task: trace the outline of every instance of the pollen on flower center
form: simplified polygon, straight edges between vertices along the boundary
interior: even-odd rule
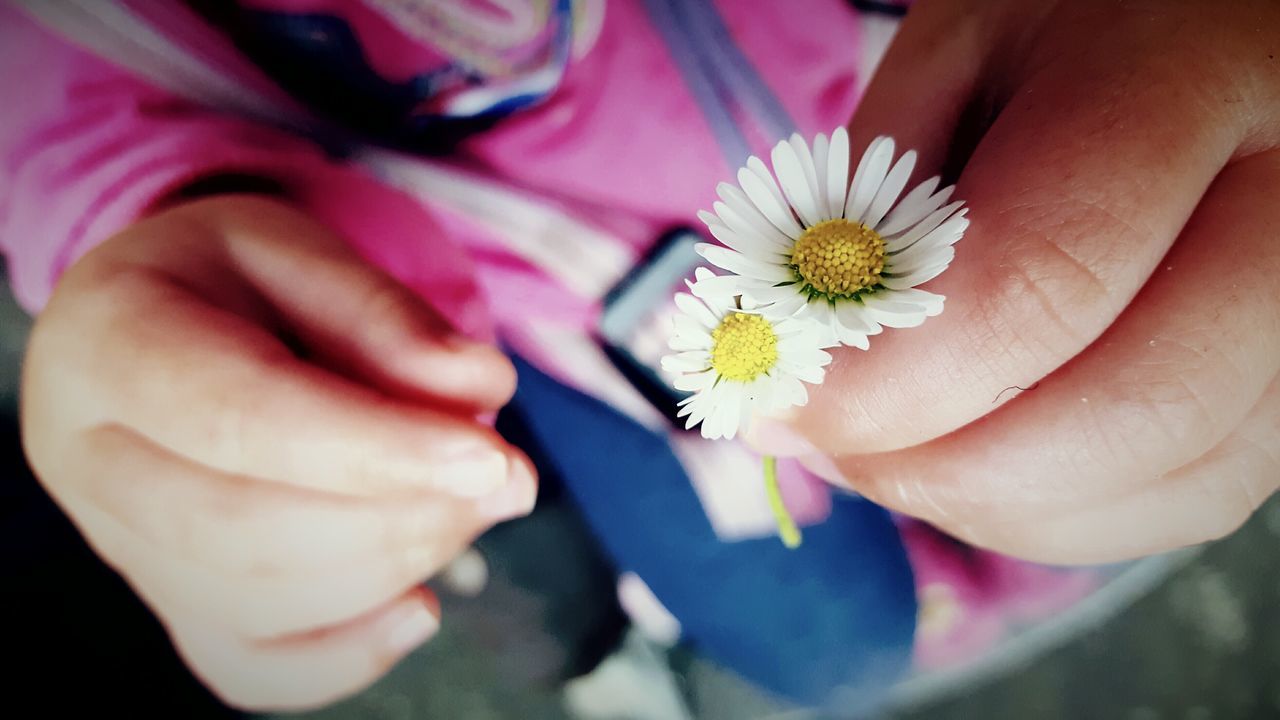
[[[724,318],[718,327],[711,334],[713,341],[711,356],[711,365],[722,378],[745,382],[753,380],[772,369],[778,361],[778,338],[771,324],[762,316],[746,313],[732,313]]]
[[[879,234],[862,224],[839,218],[821,222],[806,229],[793,247],[790,264],[801,280],[816,292],[835,297],[856,295],[860,291],[878,284],[884,267],[885,245]]]

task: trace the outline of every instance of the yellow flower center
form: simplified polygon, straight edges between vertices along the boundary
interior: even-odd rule
[[[711,363],[718,375],[726,379],[745,382],[753,380],[773,368],[778,359],[777,336],[769,322],[759,315],[738,312],[726,316],[711,334],[713,341],[711,353]]]
[[[801,280],[814,292],[832,297],[850,297],[879,283],[884,266],[885,244],[879,234],[862,224],[838,218],[819,223],[805,230],[793,247],[790,264]]]

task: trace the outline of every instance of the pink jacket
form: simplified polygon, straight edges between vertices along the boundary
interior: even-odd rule
[[[264,176],[280,183],[292,197],[349,239],[360,252],[429,300],[460,328],[481,335],[496,331],[510,346],[561,380],[599,397],[652,428],[665,422],[617,375],[592,339],[603,295],[669,225],[696,224],[695,212],[710,206],[717,181],[730,180],[747,153],[763,155],[789,123],[807,137],[846,123],[883,37],[866,41],[867,22],[843,0],[708,1],[729,39],[713,48],[708,36],[680,36],[690,18],[667,17],[690,5],[659,0],[574,1],[572,51],[562,65],[493,83],[552,86],[546,98],[463,140],[447,161],[348,143],[341,161],[325,153],[316,140],[325,124],[285,93],[216,29],[181,3],[162,0],[33,2],[0,7],[0,72],[11,92],[0,114],[0,238],[14,290],[27,309],[39,310],[62,272],[89,248],[135,221],[158,199],[200,178],[231,172]],[[378,74],[398,80],[448,59],[449,51],[424,41],[401,3],[372,0],[260,0],[243,4],[280,12],[330,12],[350,25]],[[429,112],[465,112],[495,89],[481,83],[441,97]],[[801,516],[822,516],[826,491],[797,480],[788,491]],[[762,505],[751,528],[731,519],[742,512],[709,513],[727,535],[768,531],[770,521]],[[750,68],[765,99],[744,94],[738,68]],[[694,439],[672,439],[686,459],[708,451]],[[735,495],[723,488],[699,487],[706,503]],[[441,226],[441,235],[423,236],[422,227]]]

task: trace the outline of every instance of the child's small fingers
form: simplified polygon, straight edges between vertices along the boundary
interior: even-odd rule
[[[178,649],[200,678],[228,704],[247,710],[302,710],[330,704],[367,687],[389,670],[399,660],[434,635],[439,626],[439,604],[427,589],[413,589],[356,619],[331,628],[291,637],[268,640],[247,640],[194,616],[171,619],[168,624]]]
[[[388,397],[296,358],[261,328],[247,320],[209,305],[186,289],[145,273],[117,281],[110,290],[114,302],[94,304],[96,334],[89,373],[94,383],[84,382],[84,393],[65,401],[84,416],[82,425],[117,423],[130,427],[176,453],[228,473],[263,478],[331,492],[367,496],[430,489],[466,496],[483,495],[505,484],[511,471],[508,444],[488,427],[457,415]]]
[[[470,340],[452,328],[443,317],[398,281],[363,260],[336,238],[297,237],[297,230],[286,209],[260,213],[254,220],[253,234],[233,233],[227,237],[227,251],[234,266],[273,306],[279,318],[316,358],[335,369],[368,382],[398,398],[427,400],[468,409],[495,410],[509,400],[515,388],[515,371],[509,360],[493,345]]]
[[[115,427],[86,432],[84,467],[67,467],[81,481],[62,485],[62,501],[93,543],[155,606],[196,608],[247,636],[286,634],[328,625],[362,613],[433,574],[490,525],[530,510],[537,491],[529,470],[507,490],[487,498],[463,499],[428,492],[385,500],[345,497],[225,474],[192,464],[133,434]],[[528,467],[524,458],[512,458],[520,467]]]

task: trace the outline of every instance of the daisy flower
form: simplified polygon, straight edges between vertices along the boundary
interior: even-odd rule
[[[955,186],[938,189],[939,177],[928,178],[902,197],[916,161],[916,152],[908,151],[894,163],[894,139],[880,136],[870,144],[849,181],[849,138],[843,127],[830,136],[818,135],[811,149],[797,133],[772,149],[773,173],[754,155],[738,173],[738,186],[721,182],[713,213],[703,211],[698,215],[724,247],[704,243],[697,249],[707,261],[735,275],[710,279],[706,291],[726,292],[733,284],[753,297],[769,316],[813,319],[824,329],[824,346],[845,344],[867,349],[869,337],[888,327],[913,327],[942,311],[944,297],[916,288],[945,271],[955,254],[952,245],[962,237],[969,223],[962,201],[948,203]]]
[[[793,318],[775,318],[758,313],[751,297],[714,292],[716,276],[707,268],[699,268],[690,287],[698,296],[680,292],[674,298],[679,311],[674,317],[674,332],[669,343],[674,353],[663,358],[662,368],[678,375],[673,384],[678,390],[693,393],[681,402],[680,417],[687,416],[686,429],[701,423],[701,434],[708,439],[733,438],[755,413],[769,414],[807,403],[808,395],[804,383],[821,384],[830,355],[822,349],[818,329],[811,323]]]

